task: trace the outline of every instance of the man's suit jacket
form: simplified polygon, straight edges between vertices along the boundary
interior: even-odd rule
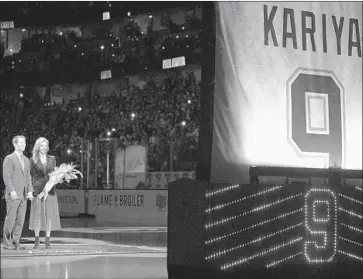
[[[48,174],[54,171],[54,169],[56,166],[56,160],[54,156],[47,155],[47,162],[46,166],[43,166],[43,165],[39,159],[35,163],[33,159],[30,159],[30,171],[32,179],[32,183],[34,190],[34,196],[37,196],[44,188],[46,183],[48,182],[49,178]],[[54,195],[55,193],[55,187],[54,187],[50,190],[49,195]]]
[[[24,171],[23,169],[20,160],[14,151],[13,153],[5,157],[3,164],[3,178],[5,186],[5,199],[10,199],[10,192],[15,191],[19,199],[26,199],[26,194],[29,192],[33,192],[33,189],[30,172],[30,163],[28,158],[24,154]]]

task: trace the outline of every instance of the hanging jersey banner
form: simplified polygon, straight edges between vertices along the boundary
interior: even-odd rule
[[[216,71],[214,113],[214,129],[211,178],[212,182],[247,183],[249,178],[248,169],[253,165],[318,168],[341,167],[345,169],[362,169],[362,2],[218,2],[216,12],[216,56],[215,67]]]

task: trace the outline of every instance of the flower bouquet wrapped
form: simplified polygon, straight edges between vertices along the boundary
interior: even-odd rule
[[[81,172],[75,169],[76,167],[73,163],[69,164],[62,163],[59,168],[55,168],[54,172],[49,173],[49,179],[41,193],[38,196],[39,200],[40,199],[44,198],[45,201],[47,197],[50,190],[57,184],[61,183],[65,181],[69,184],[70,180],[77,179],[79,174],[83,179],[83,176]]]

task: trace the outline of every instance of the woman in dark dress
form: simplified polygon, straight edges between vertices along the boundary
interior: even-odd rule
[[[49,179],[49,173],[53,172],[56,167],[56,162],[55,157],[47,154],[49,150],[49,141],[41,136],[36,141],[34,145],[32,157],[30,161],[30,169],[32,178],[32,182],[34,190],[33,194],[35,198],[32,200],[31,205],[29,229],[34,230],[35,236],[35,240],[34,249],[38,249],[40,245],[39,235],[41,230],[46,232],[46,240],[45,238],[46,249],[50,249],[50,237],[51,231],[57,230],[61,228],[57,196],[54,187],[49,191],[48,196],[45,200],[38,197],[37,196],[41,193]]]

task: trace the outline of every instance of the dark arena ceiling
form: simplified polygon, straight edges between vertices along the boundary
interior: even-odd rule
[[[110,11],[112,18],[119,18],[126,17],[129,11],[134,15],[154,12],[181,7],[193,7],[201,3],[193,2],[167,1],[163,2],[143,1],[129,1],[125,2],[117,1],[104,1],[100,2],[96,1],[68,2],[53,1],[43,2],[20,2],[0,1],[0,21],[13,21],[15,24],[15,28],[37,26],[48,26],[64,24],[80,24],[102,20],[102,12]]]

